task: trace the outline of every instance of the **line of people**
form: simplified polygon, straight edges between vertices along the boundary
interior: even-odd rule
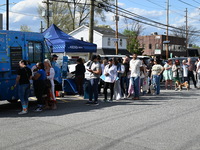
[[[34,88],[34,93],[37,99],[37,103],[38,103],[37,107],[35,110],[36,112],[40,112],[44,109],[57,109],[56,103],[55,90],[55,81],[59,82],[60,77],[59,76],[60,73],[55,74],[57,73],[55,72],[61,70],[56,65],[55,60],[58,56],[57,55],[53,55],[52,61],[51,63],[49,59],[45,59],[44,62],[39,62],[31,68],[27,67],[27,65],[28,65],[26,60],[21,60],[19,63],[19,69],[17,72],[16,82],[14,86],[14,87],[18,86],[18,92],[19,98],[21,102],[22,107],[22,111],[17,114],[24,114],[28,113],[28,103],[29,103],[28,99],[30,94],[31,86],[32,84]]]
[[[147,93],[151,93],[154,95],[160,95],[160,83],[164,78],[166,90],[171,89],[173,85],[172,81],[187,82],[190,86],[190,78],[192,78],[195,87],[197,87],[197,83],[194,75],[194,71],[198,73],[198,82],[200,79],[200,57],[196,65],[196,70],[195,68],[195,64],[192,63],[190,58],[188,58],[188,62],[185,60],[182,61],[182,66],[178,59],[173,64],[173,60],[168,60],[166,64],[163,67],[160,63],[160,60],[154,59],[150,59],[148,64],[143,60],[137,59],[137,54],[133,54],[132,59],[127,56],[123,59],[119,58],[114,58],[101,60],[100,56],[94,54],[91,60],[86,67],[83,62],[81,58],[77,59],[77,63],[75,71],[73,72],[75,75],[75,81],[79,95],[86,97],[89,99],[86,104],[91,105],[99,105],[98,96],[101,92],[101,89],[103,85],[104,102],[112,102],[115,98],[116,100],[128,98],[133,94],[133,100],[139,100],[140,95],[143,95]],[[30,69],[27,65],[27,61],[23,60],[19,62],[20,69],[18,71],[14,87],[19,86],[19,96],[22,106],[22,111],[18,114],[26,114],[28,111],[28,99],[30,91],[30,87],[31,83],[33,84],[35,96],[36,96],[38,105],[35,111],[39,112],[45,109],[56,109],[55,85],[55,81],[61,84],[61,76],[60,69],[56,62],[58,56],[53,54],[52,61],[45,59],[43,63],[39,62],[34,66]],[[108,88],[110,91],[110,97],[108,100]],[[175,90],[179,89],[175,85]],[[86,71],[88,72],[86,75]]]
[[[173,64],[172,60],[168,60],[168,62],[164,65],[164,69],[163,76],[165,80],[165,86],[166,90],[171,89],[172,89],[173,81],[175,82],[178,81],[179,83],[186,82],[190,85],[190,80],[192,79],[194,87],[197,88],[197,80],[199,83],[200,71],[200,57],[196,63],[195,63],[191,61],[191,58],[188,58],[186,62],[186,60],[183,60],[181,63],[177,58]],[[176,86],[176,83],[175,86],[175,90],[178,90]],[[196,80],[195,78],[196,75]]]
[[[132,59],[128,56],[122,59],[118,58],[107,59],[101,60],[98,56],[94,55],[89,63],[88,67],[84,68],[85,67],[80,57],[78,61],[81,61],[81,69],[76,68],[76,73],[81,72],[81,82],[76,82],[79,92],[82,88],[84,82],[84,95],[87,94],[89,95],[88,102],[85,104],[92,105],[99,105],[98,100],[98,94],[100,94],[103,85],[104,102],[112,102],[114,98],[117,100],[121,99],[128,98],[133,94],[133,100],[139,100],[140,95],[144,95],[146,93],[150,93],[154,95],[160,95],[160,83],[163,79],[165,82],[165,86],[166,90],[172,89],[173,82],[179,81],[180,83],[187,82],[190,86],[190,78],[192,78],[195,88],[197,87],[195,78],[194,77],[194,64],[189,57],[187,63],[184,59],[181,66],[181,64],[177,58],[173,64],[173,60],[168,60],[165,65],[160,65],[161,61],[157,59],[151,59],[147,65],[144,60],[137,59],[137,54],[133,54]],[[200,74],[200,61],[196,65],[196,72]],[[84,77],[86,70],[90,72],[89,75]],[[110,89],[110,97],[108,100],[108,94],[107,90]],[[78,94],[83,96],[83,90]],[[175,83],[175,90],[178,89]]]
[[[149,68],[150,64],[147,66],[144,62],[137,58],[137,54],[133,54],[132,60],[127,55],[123,60],[120,58],[114,58],[101,60],[99,56],[94,55],[85,70],[84,65],[81,58],[77,59],[77,64],[75,72],[75,79],[78,89],[79,95],[83,95],[83,92],[81,90],[83,86],[84,81],[84,96],[88,94],[89,99],[86,104],[91,105],[99,105],[98,100],[98,93],[99,95],[103,84],[104,102],[112,102],[114,98],[117,100],[129,97],[134,93],[133,99],[138,101],[140,92],[144,93],[149,90],[149,83],[150,77],[148,77],[149,73],[151,77],[151,68]],[[163,67],[160,65],[156,65],[160,67],[158,67],[153,69],[153,78],[156,78],[156,74],[159,77],[163,70]],[[110,93],[110,97],[108,100],[107,91],[109,87]],[[79,75],[81,74],[81,82],[77,82],[77,77],[80,81]],[[86,70],[90,73],[84,76]],[[157,93],[159,95],[159,89]]]

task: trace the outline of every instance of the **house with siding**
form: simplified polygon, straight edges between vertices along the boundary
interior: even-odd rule
[[[115,44],[116,40],[115,35],[115,30],[111,29],[112,28],[100,27],[94,27],[93,43],[96,44],[97,44],[97,54],[108,55],[112,55],[116,54],[116,48]],[[89,42],[89,27],[84,25],[81,26],[68,34],[74,37],[74,38]],[[130,54],[127,50],[127,37],[120,33],[119,32],[118,44],[119,48],[118,49],[118,54],[124,55],[126,54]]]

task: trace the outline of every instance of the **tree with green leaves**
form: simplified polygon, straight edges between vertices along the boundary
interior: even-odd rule
[[[29,32],[33,31],[31,29],[31,28],[26,25],[21,25],[20,27],[20,31]]]
[[[192,48],[196,48],[200,49],[200,46],[199,46],[195,44],[194,45],[193,43]]]
[[[89,21],[90,9],[90,0],[63,0],[61,1],[51,1],[50,8],[51,13],[52,11],[52,17],[50,17],[50,24],[54,24],[56,25],[65,32],[69,33],[70,32],[84,24],[86,24],[87,25]],[[95,25],[96,23],[97,25],[99,17],[102,21],[105,21],[105,12],[103,7],[97,7],[101,5],[98,5],[98,4],[103,2],[100,0],[96,0],[95,3]],[[38,13],[41,14],[42,14],[43,11],[46,10],[46,4],[42,5],[39,5],[38,8]],[[41,16],[45,23],[47,22],[47,18],[45,16]],[[113,0],[106,0],[104,1],[111,2],[115,0]]]
[[[143,32],[144,28],[139,22],[134,21],[130,22],[126,19],[125,18],[125,22],[127,26],[125,30],[123,32],[124,35],[127,36],[127,50],[132,53],[137,53],[135,54],[142,55],[143,53],[143,48],[140,47],[140,44],[138,40],[138,36]]]

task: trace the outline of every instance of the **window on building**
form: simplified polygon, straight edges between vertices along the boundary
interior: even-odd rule
[[[155,44],[155,49],[160,49],[159,46],[159,44]]]
[[[123,39],[120,39],[120,44],[121,48],[123,43],[122,40]]]
[[[108,38],[107,45],[110,46],[111,44],[111,40],[112,39]]]
[[[30,62],[34,62],[37,63],[35,62],[40,62],[42,57],[42,44],[38,42],[29,42],[28,45],[28,57]]]
[[[84,39],[82,36],[81,38],[82,42]]]
[[[152,44],[149,44],[149,49],[152,49]]]

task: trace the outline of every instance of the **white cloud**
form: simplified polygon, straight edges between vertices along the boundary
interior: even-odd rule
[[[41,4],[42,1],[40,0],[24,0],[19,2],[10,8],[9,19],[9,26],[10,30],[20,30],[20,26],[22,25],[26,25],[30,27],[32,31],[36,31],[35,32],[39,31],[40,25],[40,20],[39,16],[37,12],[38,5]],[[5,30],[6,14],[6,13],[3,14],[4,18],[4,28]]]
[[[164,11],[160,11],[154,10],[148,11],[144,9],[136,8],[129,8],[126,10],[128,10],[133,13],[143,16],[149,18],[153,18],[151,19],[161,17],[163,16],[165,12]]]
[[[122,7],[126,5],[123,3],[118,3],[118,6]]]

